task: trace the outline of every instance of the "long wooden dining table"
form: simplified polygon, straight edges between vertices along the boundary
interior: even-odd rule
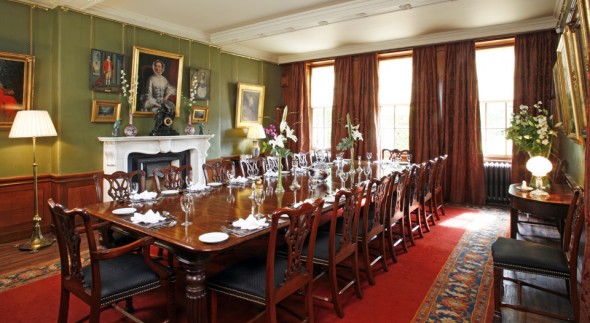
[[[199,240],[200,236],[207,233],[226,231],[233,221],[247,218],[251,212],[253,201],[249,197],[252,192],[252,183],[243,186],[225,185],[199,192],[190,192],[193,196],[193,207],[188,216],[192,224],[188,226],[179,225],[184,221],[185,214],[180,205],[180,194],[169,196],[161,196],[151,202],[133,203],[107,202],[88,205],[84,208],[94,216],[102,220],[110,222],[133,235],[154,237],[157,245],[173,252],[180,264],[186,271],[186,280],[185,293],[187,300],[187,314],[189,322],[207,322],[206,271],[211,256],[218,253],[248,242],[261,236],[269,234],[270,230],[268,227],[243,236],[230,235],[227,240],[217,243],[206,243]],[[289,188],[295,176],[289,173],[281,178],[285,193],[275,193],[277,178],[261,178],[262,189],[272,193],[267,195],[260,207],[260,213],[267,215],[282,207],[292,207],[293,203],[329,195],[341,187],[342,182],[334,174],[336,168],[332,166],[329,176],[322,182],[314,181],[307,173],[298,175],[297,179],[301,188],[294,191]],[[154,230],[130,221],[131,215],[121,215],[113,214],[113,210],[134,207],[136,212],[144,213],[150,210],[177,218],[177,224],[172,227],[165,227]],[[373,164],[373,175],[380,176],[382,170]],[[325,211],[331,209],[331,203],[324,206]],[[352,184],[349,177],[346,188],[350,188]],[[362,174],[361,178],[366,180],[366,175]],[[354,182],[358,182],[358,174]]]

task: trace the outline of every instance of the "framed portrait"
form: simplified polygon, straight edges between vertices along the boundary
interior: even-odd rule
[[[562,116],[564,120],[564,130],[567,136],[577,140],[579,137],[579,131],[577,127],[575,111],[576,99],[574,96],[574,87],[571,78],[571,71],[565,38],[566,38],[564,33],[559,40],[557,51],[557,62],[560,64],[558,69],[561,73],[561,77],[563,89],[562,93],[563,95],[562,101],[564,104],[562,107]]]
[[[117,101],[113,101],[93,100],[91,118],[91,122],[95,123],[112,123],[119,119],[120,117],[121,103]]]
[[[124,55],[116,53],[95,49],[91,49],[90,58],[90,74],[89,81],[91,90],[102,92],[121,93],[121,71],[124,70]]]
[[[20,110],[28,110],[31,108],[34,64],[34,56],[22,54],[4,52],[0,52],[0,129],[8,131],[11,127],[17,112]]]
[[[207,123],[208,119],[208,108],[206,107],[202,107],[194,106],[192,107],[191,116],[191,121],[193,124],[198,122],[200,121],[203,123]]]
[[[194,92],[194,98],[198,100],[209,100],[210,96],[210,79],[211,71],[207,69],[198,68],[190,70],[190,86],[189,84],[190,91]]]
[[[257,85],[242,83],[238,83],[237,91],[236,116],[236,128],[244,128],[253,126],[262,123],[264,108],[264,103],[265,87],[262,85]]]
[[[574,90],[575,105],[574,105],[576,120],[576,124],[578,131],[578,136],[582,136],[586,128],[585,113],[586,91],[586,75],[584,71],[584,66],[582,60],[582,55],[578,37],[580,33],[580,29],[573,29],[568,26],[566,26],[564,33],[567,48],[568,58],[570,66],[570,76]]]
[[[183,61],[183,55],[135,46],[133,48],[132,70],[131,83],[137,79],[137,91],[135,99],[132,104],[131,109],[133,115],[144,116],[152,116],[161,109],[165,109],[169,112],[174,111],[176,116],[180,115],[182,73]]]

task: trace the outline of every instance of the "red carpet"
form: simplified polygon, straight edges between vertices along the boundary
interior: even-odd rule
[[[343,320],[338,319],[330,304],[316,301],[315,314],[316,322],[411,322],[414,316],[444,264],[470,223],[477,219],[477,215],[480,211],[458,207],[446,207],[446,216],[426,234],[424,239],[417,239],[417,246],[411,247],[408,254],[398,253],[398,264],[393,264],[390,259],[389,272],[376,271],[376,286],[369,286],[361,273],[363,288],[363,300],[357,299],[352,289],[347,290],[342,297],[344,305],[345,316]],[[60,276],[56,275],[19,287],[0,292],[0,322],[56,322],[59,306],[59,292]],[[134,315],[147,322],[161,321],[166,317],[164,301],[156,290],[148,294],[134,298],[135,311]],[[243,301],[230,298],[220,298],[219,302],[220,322],[241,322],[253,317],[259,308]],[[87,315],[89,311],[87,306],[75,297],[71,297],[69,321],[74,322]],[[180,321],[185,321],[183,280],[180,276],[177,285],[177,305]],[[114,310],[110,309],[103,312],[101,322],[124,322],[123,315]],[[295,320],[283,310],[279,310],[279,322],[290,322]],[[295,296],[287,305],[301,310],[303,305]],[[323,295],[327,295],[321,283],[315,288]],[[470,216],[456,217],[468,212]]]

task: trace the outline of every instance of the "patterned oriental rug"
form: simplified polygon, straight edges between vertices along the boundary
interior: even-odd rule
[[[509,218],[507,210],[502,209],[484,208],[480,218],[469,226],[438,275],[412,321],[417,322],[482,322],[486,321],[488,306],[493,300],[493,264],[491,256],[491,245],[499,236],[507,236],[509,228]],[[452,225],[456,221],[461,221],[461,217],[459,216],[443,225]]]

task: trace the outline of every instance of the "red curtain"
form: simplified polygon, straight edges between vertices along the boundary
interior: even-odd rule
[[[286,74],[284,76],[289,84],[285,84],[287,92],[285,96],[289,114],[287,120],[291,128],[295,130],[295,134],[299,140],[296,143],[290,140],[288,142],[290,150],[294,152],[307,152],[311,149],[310,138],[310,129],[311,119],[309,91],[310,85],[310,68],[308,64],[303,61],[298,63],[294,63],[284,69]]]
[[[514,93],[513,112],[518,114],[520,105],[526,105],[530,107],[540,101],[542,101],[545,107],[549,107],[551,101],[552,69],[556,60],[557,36],[553,30],[517,35],[515,38],[515,64]],[[512,174],[511,179],[513,183],[518,183],[529,176],[525,166],[528,156],[524,153],[516,154],[516,147],[513,147],[512,170]]]
[[[439,135],[440,119],[440,111],[437,70],[437,51],[436,46],[428,46],[414,49],[412,58],[413,62],[412,91],[410,109],[410,150],[415,161],[422,162],[441,155]]]
[[[336,147],[341,140],[348,135],[345,125],[347,112],[350,114],[353,125],[360,124],[359,130],[363,135],[363,141],[358,141],[355,151],[355,158],[360,155],[364,160],[367,152],[376,153],[378,137],[377,131],[378,105],[378,61],[376,53],[371,53],[353,56],[339,57],[335,59],[335,77],[334,104],[332,116],[332,130],[331,145],[332,153],[336,153]],[[346,151],[345,156],[350,157]]]
[[[478,205],[485,204],[485,192],[480,118],[477,80],[475,58],[475,45],[473,41],[446,44],[445,73],[443,87],[443,125],[444,129],[443,146],[443,151],[449,154],[447,162],[447,177],[449,200],[456,203],[468,203]]]

